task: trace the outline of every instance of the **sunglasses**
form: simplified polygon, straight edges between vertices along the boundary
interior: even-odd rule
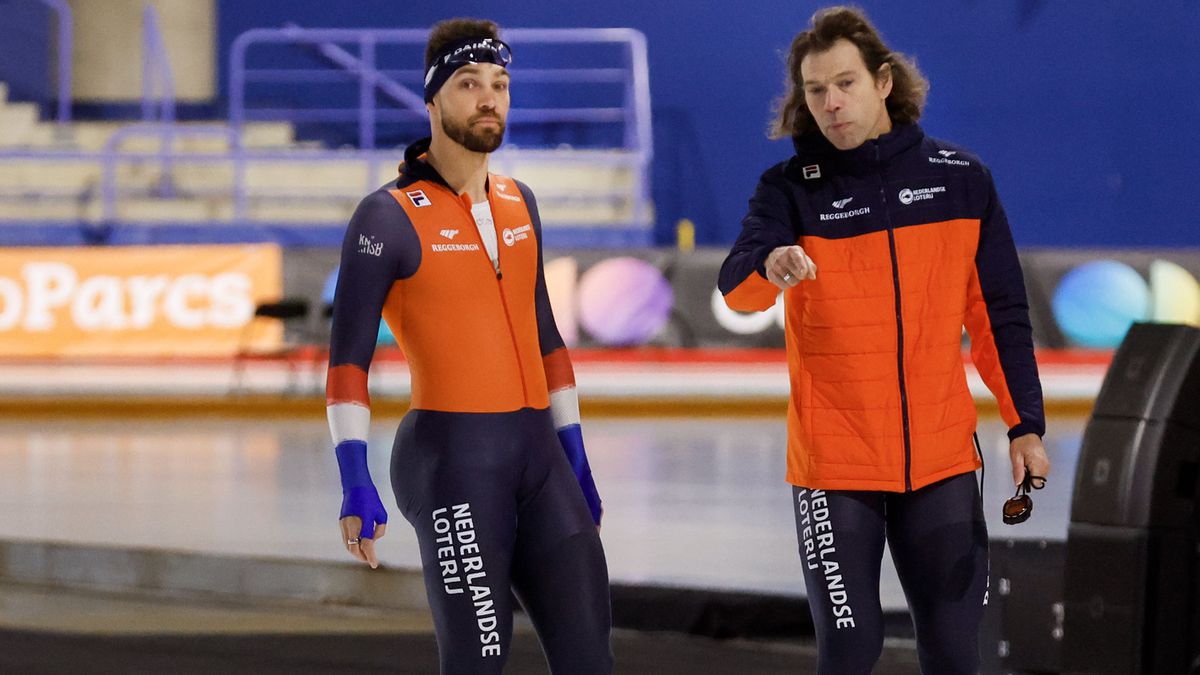
[[[453,54],[445,63],[449,65],[464,65],[474,63],[493,63],[506,68],[512,61],[512,55],[509,45],[499,40],[489,39],[484,40],[468,49]]]
[[[445,72],[451,73],[459,67],[471,64],[482,63],[492,63],[506,68],[512,61],[511,49],[507,44],[497,39],[488,38],[450,50],[448,54],[444,52],[434,59],[433,65],[428,70],[425,77],[426,87],[433,81],[435,72],[445,69]]]
[[[1039,490],[1044,488],[1046,481],[1046,477],[1034,476],[1027,466],[1025,477],[1017,487],[1015,495],[1004,503],[1002,510],[1002,519],[1005,524],[1014,525],[1024,522],[1032,515],[1033,503],[1029,493],[1035,489]]]

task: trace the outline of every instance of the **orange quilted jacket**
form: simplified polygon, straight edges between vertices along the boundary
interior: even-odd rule
[[[907,491],[978,468],[979,460],[972,441],[977,415],[962,363],[962,332],[967,327],[974,363],[998,401],[1011,438],[1027,433],[1044,433],[1044,415],[1022,274],[1007,221],[986,168],[969,152],[927,137],[910,124],[850,151],[837,151],[817,133],[796,140],[797,155],[763,174],[739,237],[721,271],[720,286],[729,307],[743,312],[770,309],[781,292],[765,278],[764,260],[775,247],[799,244],[815,262],[818,276],[784,292],[788,362],[791,380],[787,480],[795,485],[818,489]]]

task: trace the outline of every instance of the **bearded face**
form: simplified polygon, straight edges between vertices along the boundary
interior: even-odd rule
[[[484,153],[490,153],[498,149],[502,143],[505,130],[505,124],[496,111],[476,112],[467,119],[455,118],[443,112],[441,121],[443,130],[448,137],[473,152]]]
[[[510,107],[509,76],[506,70],[498,65],[485,63],[464,65],[448,80],[434,98],[435,106],[430,106],[431,114],[436,112],[440,118],[440,126],[447,137],[472,152],[489,153],[499,148],[503,141],[507,115]]]

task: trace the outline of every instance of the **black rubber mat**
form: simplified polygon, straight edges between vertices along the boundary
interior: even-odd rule
[[[378,673],[427,674],[437,672],[436,648],[432,634],[377,635],[306,635],[116,636],[0,630],[0,673],[191,673],[254,674]],[[628,675],[717,674],[789,674],[815,672],[815,651],[811,646],[773,642],[725,641],[667,633],[643,633],[624,630],[614,633],[615,672]],[[519,674],[548,672],[535,636],[520,632],[514,638],[506,672]],[[887,648],[875,672],[884,675],[918,674],[915,651],[902,648]]]

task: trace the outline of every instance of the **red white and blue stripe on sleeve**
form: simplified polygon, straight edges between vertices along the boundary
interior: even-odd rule
[[[535,291],[535,300],[540,346],[549,395],[551,415],[561,444],[579,483],[594,522],[599,526],[603,507],[594,482],[584,446],[580,421],[579,403],[572,364],[566,347],[556,326],[546,286],[541,249],[542,244],[541,225],[535,198],[527,186],[517,182],[529,210],[539,246],[538,273]]]

